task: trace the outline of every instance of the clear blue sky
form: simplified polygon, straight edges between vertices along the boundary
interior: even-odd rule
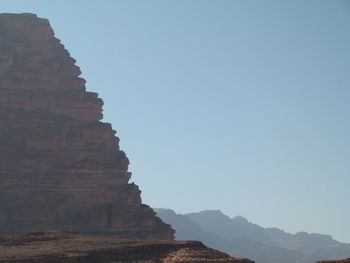
[[[303,231],[327,233],[342,241],[350,242],[350,118],[350,1],[340,0],[187,0],[59,1],[1,0],[1,12],[32,12],[49,19],[55,31],[82,69],[88,90],[98,92],[105,102],[105,120],[112,123],[131,162],[132,180],[140,186],[144,202],[154,207],[170,208],[182,213],[207,209],[220,209],[229,216],[241,215],[263,226],[276,226],[291,232]]]

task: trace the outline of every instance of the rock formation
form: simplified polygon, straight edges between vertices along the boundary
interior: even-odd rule
[[[161,263],[241,263],[255,263],[247,259],[241,259],[233,258],[224,253],[205,247],[200,241],[174,241],[138,240],[118,239],[109,237],[89,236],[59,231],[45,233],[31,233],[17,236],[5,237],[0,237],[0,262],[15,263],[94,263],[98,262],[103,263],[123,262],[146,263],[156,262]]]
[[[318,261],[315,263],[350,263],[350,258],[348,258],[346,259],[330,260],[322,261]]]
[[[140,191],[136,185],[128,183],[131,175],[128,171],[128,160],[124,152],[119,150],[118,139],[110,124],[101,122],[103,102],[96,93],[85,91],[85,80],[79,77],[81,72],[68,52],[55,36],[48,21],[31,14],[0,14],[0,234],[8,234],[64,228],[85,233],[101,233],[124,237],[172,239],[174,231],[157,217],[151,208],[141,203]]]

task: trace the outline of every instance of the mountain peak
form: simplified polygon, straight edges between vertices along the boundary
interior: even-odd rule
[[[250,223],[245,217],[239,216],[237,216],[232,219],[233,220],[238,223]]]
[[[206,215],[215,215],[226,216],[226,215],[222,213],[222,211],[218,209],[214,210],[204,210],[199,212],[199,214]]]

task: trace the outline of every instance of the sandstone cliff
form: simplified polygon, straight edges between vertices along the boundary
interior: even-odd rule
[[[80,69],[75,65],[75,61],[54,34],[48,20],[39,18],[32,14],[0,14],[0,234],[8,234],[64,228],[84,233],[101,233],[124,237],[172,239],[174,231],[157,217],[151,208],[141,203],[140,190],[135,184],[128,184],[131,174],[128,170],[128,160],[124,152],[119,149],[118,140],[110,124],[101,122],[103,102],[96,93],[85,91],[85,80],[79,77]]]
[[[203,262],[240,263],[254,263],[247,259],[241,259],[233,258],[224,253],[208,248],[198,241],[173,241],[139,240],[117,239],[109,237],[89,236],[59,231],[45,233],[31,233],[17,236],[5,237],[0,237],[0,262],[33,263],[93,263],[97,262],[104,263],[121,262],[148,263],[152,262],[165,263],[199,263]]]

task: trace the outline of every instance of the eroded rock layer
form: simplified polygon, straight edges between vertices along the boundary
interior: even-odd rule
[[[247,259],[243,259],[233,258],[224,253],[208,248],[198,241],[171,241],[149,240],[139,240],[117,239],[108,237],[81,235],[62,231],[54,231],[46,233],[32,233],[10,237],[0,236],[0,262],[15,263],[83,263],[114,263],[118,262],[133,263],[206,263],[255,263]]]
[[[32,14],[0,14],[0,234],[7,234],[64,228],[86,233],[104,233],[119,236],[173,239],[173,230],[156,217],[152,209],[141,203],[140,192],[136,185],[128,183],[131,175],[128,171],[128,160],[124,152],[119,149],[118,140],[110,124],[101,122],[103,102],[96,93],[85,91],[85,80],[78,77],[81,73],[74,60],[56,37],[47,20]]]

